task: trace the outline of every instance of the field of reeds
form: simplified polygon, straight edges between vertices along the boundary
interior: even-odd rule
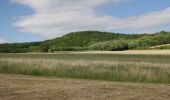
[[[125,54],[102,54],[82,53],[60,53],[56,54],[0,54],[0,73],[7,74],[22,74],[26,75],[43,76],[53,76],[67,78],[79,78],[83,79],[102,80],[114,81],[127,82],[132,82],[153,83],[170,83],[170,55],[148,55],[142,54],[144,55],[138,54],[131,55]]]

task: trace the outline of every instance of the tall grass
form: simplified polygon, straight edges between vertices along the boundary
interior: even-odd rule
[[[88,79],[103,80],[115,81],[132,82],[137,82],[166,83],[170,83],[170,65],[165,63],[164,64],[160,63],[144,62],[118,61],[112,61],[100,60],[96,61],[80,60],[65,60],[45,59],[23,59],[5,58],[1,58],[0,61],[0,73],[15,74],[24,74],[28,75],[45,76],[55,76],[59,77],[78,78]]]
[[[67,52],[63,52],[62,54],[62,52],[59,54],[44,54],[46,53],[40,54],[18,54],[14,53],[10,54],[0,53],[0,58],[8,58],[19,59],[17,58],[26,59],[48,59],[65,60],[80,60],[95,61],[99,61],[97,60],[104,61],[102,60],[109,61],[120,61],[125,62],[123,61],[140,62],[144,62],[161,63],[169,63],[170,65],[170,55],[165,55],[167,54],[161,55],[145,55],[133,54],[135,55],[129,54],[130,55],[126,54],[80,54],[78,53],[74,54]],[[167,53],[166,51],[165,53]]]

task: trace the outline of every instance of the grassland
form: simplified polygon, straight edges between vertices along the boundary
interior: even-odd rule
[[[82,79],[103,80],[113,81],[130,82],[153,83],[170,83],[170,55],[160,54],[156,55],[138,54],[110,54],[112,53],[104,54],[100,53],[96,54],[90,53],[57,53],[55,54],[0,54],[0,73],[11,74],[21,74],[39,76],[53,76],[67,78],[78,78]]]
[[[0,100],[169,100],[170,96],[170,51],[166,50],[159,51],[155,50],[150,51],[144,50],[146,51],[133,51],[103,52],[99,51],[93,52],[89,51],[83,52],[67,52],[45,53],[26,53],[20,54],[10,53],[0,53]]]

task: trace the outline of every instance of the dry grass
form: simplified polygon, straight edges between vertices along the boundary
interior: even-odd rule
[[[54,67],[56,66],[63,65],[69,67],[79,66],[90,67],[92,68],[93,67],[102,65],[106,67],[108,66],[117,65],[123,66],[124,65],[134,65],[134,67],[150,66],[150,67],[154,66],[152,67],[159,67],[163,69],[164,68],[170,68],[170,64],[168,63],[162,63],[156,62],[158,63],[139,61],[141,62],[127,61],[123,61],[123,64],[122,61],[115,61],[99,60],[92,61],[88,60],[64,60],[48,59],[32,59],[28,58],[24,59],[16,58],[0,58],[1,63],[2,62],[6,62],[12,64],[16,64],[18,63],[30,65],[38,65],[45,68],[49,68],[49,69]]]
[[[58,78],[40,77],[27,76],[15,75],[6,75],[0,74],[0,99],[3,100],[169,100],[170,96],[170,85],[162,84],[148,84],[130,83],[110,82],[100,81],[84,80],[62,79]]]
[[[118,61],[96,60],[92,61],[88,60],[78,60],[80,59],[74,60],[70,60],[42,59],[35,59],[27,58],[23,59],[17,58],[0,58],[0,73],[15,74],[37,75],[40,76],[54,76],[61,77],[80,78],[89,79],[106,80],[113,81],[134,82],[141,82],[162,83],[170,83],[170,64],[168,63],[161,63],[157,62],[157,63],[148,62],[144,62],[140,61],[141,62],[123,61]]]

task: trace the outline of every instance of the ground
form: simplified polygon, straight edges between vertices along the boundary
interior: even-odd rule
[[[64,52],[46,53],[42,53],[6,54],[0,53],[0,100],[170,100],[170,59],[170,50],[133,50],[131,51],[118,51],[114,52],[110,51],[96,51],[74,52]]]
[[[150,84],[142,83],[134,83],[118,82],[100,81],[76,79],[70,79],[62,78],[64,79],[53,77],[38,77],[34,76],[16,75],[0,74],[0,96],[1,100],[169,100],[170,96],[170,85],[166,84],[158,84],[148,83]]]

